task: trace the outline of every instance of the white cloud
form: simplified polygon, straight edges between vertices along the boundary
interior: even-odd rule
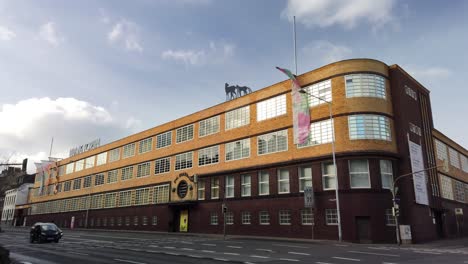
[[[306,45],[302,50],[306,58],[314,60],[320,59],[323,64],[327,64],[341,60],[351,58],[352,52],[351,48],[347,47],[348,46],[334,44],[324,40],[320,40]]]
[[[285,9],[282,11],[281,16],[290,20],[295,16],[297,21],[309,27],[328,27],[337,24],[349,29],[355,27],[359,22],[364,21],[369,23],[373,28],[377,28],[386,24],[393,20],[392,10],[395,4],[396,0],[310,0],[289,0]]]
[[[0,40],[4,40],[6,41],[11,40],[16,37],[16,34],[8,28],[6,27],[0,26]]]
[[[136,23],[123,19],[118,22],[114,24],[111,31],[108,34],[108,40],[112,43],[122,43],[127,50],[131,51],[135,51],[142,52],[143,48],[140,42],[139,33],[140,29]]]
[[[437,79],[441,78],[445,78],[449,77],[452,73],[449,69],[441,67],[429,67],[425,68],[419,67],[411,67],[411,66],[406,68],[410,74],[416,77],[417,78],[437,78]]]
[[[64,41],[64,38],[59,35],[57,31],[56,26],[54,22],[48,22],[40,27],[39,34],[42,39],[46,41],[50,44],[55,47],[59,45],[60,43]]]
[[[163,59],[172,60],[183,63],[186,65],[194,65],[215,64],[219,64],[224,62],[233,56],[235,49],[235,45],[228,43],[222,43],[218,44],[212,41],[207,49],[195,50],[174,50],[170,49],[163,52],[161,55]]]

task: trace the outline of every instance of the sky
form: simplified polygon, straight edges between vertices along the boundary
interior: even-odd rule
[[[71,148],[87,143],[97,138],[101,138],[101,145],[212,106],[225,101],[224,83],[235,84],[258,90],[286,79],[274,66],[280,66],[293,69],[293,49],[292,16],[296,16],[298,71],[299,75],[337,60],[356,58],[371,58],[383,61],[389,65],[398,64],[411,74],[430,91],[435,127],[464,147],[468,148],[467,87],[463,79],[468,71],[468,1],[402,0],[259,0],[245,1],[223,0],[110,0],[106,1],[0,0],[0,161],[20,162],[24,158],[29,158],[28,172],[34,172],[33,162],[48,158],[52,137],[54,141],[52,157],[66,158]]]

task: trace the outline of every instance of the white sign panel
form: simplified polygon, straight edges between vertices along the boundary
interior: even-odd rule
[[[309,208],[313,208],[315,204],[313,191],[312,187],[305,187],[304,190],[304,207]]]
[[[414,174],[413,175],[414,190],[415,194],[416,203],[425,205],[429,205],[427,189],[426,175],[424,169],[424,164],[421,146],[415,143],[408,140],[410,153],[412,171]],[[422,172],[414,173],[414,172],[420,171]]]
[[[411,229],[410,225],[400,225],[400,236],[402,240],[412,240]]]

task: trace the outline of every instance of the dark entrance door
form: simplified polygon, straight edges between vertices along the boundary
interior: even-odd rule
[[[370,222],[370,217],[356,217],[356,223],[357,233],[358,237],[357,238],[359,243],[371,243]]]
[[[436,227],[436,231],[437,231],[438,238],[444,238],[443,225],[444,225],[443,220],[443,213],[440,211],[434,211],[434,215]]]

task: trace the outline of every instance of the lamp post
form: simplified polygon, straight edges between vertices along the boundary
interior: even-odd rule
[[[334,125],[332,117],[332,102],[328,101],[325,100],[321,98],[311,94],[308,92],[303,88],[302,88],[298,91],[303,94],[306,94],[315,98],[328,104],[329,112],[329,117],[331,125],[332,137],[332,143],[331,141],[332,149],[332,155],[334,168],[335,180],[335,189],[336,207],[337,211],[338,233],[338,237],[340,243],[342,240],[341,216],[340,211],[339,197],[338,186],[339,186],[338,181],[337,168],[336,164],[335,147],[335,143]]]

